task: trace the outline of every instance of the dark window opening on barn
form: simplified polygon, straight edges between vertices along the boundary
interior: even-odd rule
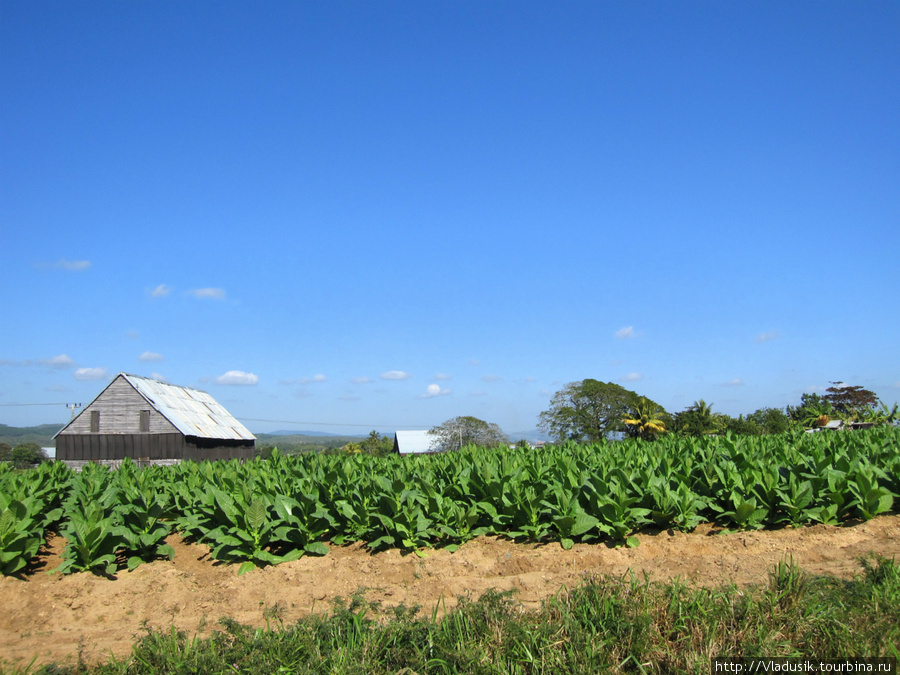
[[[140,410],[140,426],[139,428],[141,432],[150,432],[150,410]]]
[[[90,432],[99,432],[100,420],[100,410],[95,410],[91,411],[90,422]]]
[[[208,438],[192,436],[187,436],[185,439],[199,449],[208,449],[226,447],[231,448],[254,447],[254,441],[239,439],[230,439]]]

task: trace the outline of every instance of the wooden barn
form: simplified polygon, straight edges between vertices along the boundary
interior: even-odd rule
[[[126,458],[153,463],[175,463],[181,460],[252,458],[255,453],[255,437],[223,407],[206,392],[168,384],[142,377],[120,373],[82,412],[56,434],[56,459],[72,463],[90,461],[108,463]]]

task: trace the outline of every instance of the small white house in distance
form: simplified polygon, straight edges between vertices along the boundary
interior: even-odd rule
[[[393,451],[401,455],[416,454],[423,454],[435,452],[435,444],[436,438],[426,430],[403,430],[395,432]]]

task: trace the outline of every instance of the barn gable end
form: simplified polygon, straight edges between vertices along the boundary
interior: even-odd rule
[[[127,458],[152,462],[176,463],[182,460],[252,458],[255,453],[255,437],[206,392],[167,384],[141,377],[120,373],[83,411],[56,435],[57,457],[74,465],[89,461],[111,463]]]

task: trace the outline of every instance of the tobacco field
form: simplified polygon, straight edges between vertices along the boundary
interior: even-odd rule
[[[597,444],[567,444],[538,450],[466,448],[459,452],[424,456],[283,455],[247,462],[186,462],[174,467],[139,467],[127,460],[117,470],[91,464],[78,474],[56,461],[22,472],[0,463],[0,572],[6,576],[21,573],[38,553],[48,529],[58,532],[68,541],[58,572],[90,571],[109,575],[173,553],[165,538],[174,531],[211,546],[213,559],[237,564],[238,572],[312,555],[327,555],[329,546],[364,541],[370,549],[399,548],[417,551],[431,547],[454,549],[476,536],[494,535],[531,541],[557,541],[565,549],[577,542],[611,541],[628,546],[638,543],[632,534],[648,528],[691,530],[706,521],[734,530],[838,523],[896,512],[900,493],[900,428],[883,427],[864,431],[772,436],[671,437],[652,442],[626,441]]]

